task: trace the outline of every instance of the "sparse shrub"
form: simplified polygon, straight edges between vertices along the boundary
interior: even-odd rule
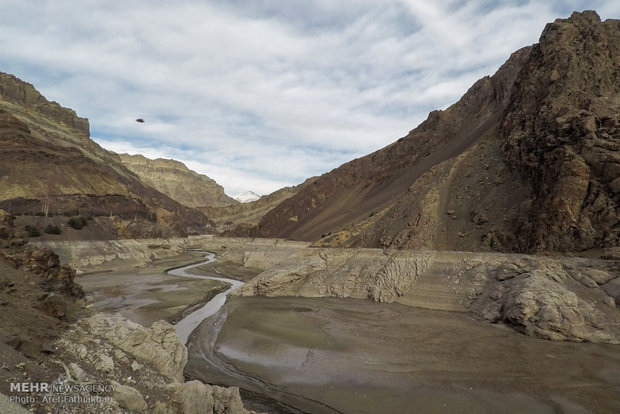
[[[45,233],[50,234],[55,234],[57,235],[62,233],[62,232],[59,226],[49,224],[44,228]]]
[[[35,213],[35,216],[45,216],[45,213],[42,211]]]
[[[41,235],[40,231],[36,226],[32,225],[25,225],[25,230],[27,234],[28,237],[38,237]]]
[[[76,217],[72,217],[67,223],[69,226],[77,230],[79,230],[88,225],[88,221],[86,217],[82,216],[78,216]]]

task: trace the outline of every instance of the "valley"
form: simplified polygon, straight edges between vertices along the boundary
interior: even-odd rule
[[[232,199],[216,181],[176,160],[114,153],[91,139],[89,120],[39,94],[34,86],[8,73],[0,75],[0,411],[20,409],[4,400],[17,396],[14,383],[104,385],[107,389],[92,406],[88,390],[71,394],[84,400],[56,405],[38,403],[55,395],[41,391],[24,394],[23,405],[34,413],[63,412],[230,414],[263,413],[513,413],[620,413],[620,83],[620,20],[601,20],[595,11],[583,11],[547,24],[538,43],[516,50],[496,72],[477,81],[455,104],[432,112],[419,126],[385,147],[316,176],[261,197],[249,192]]]
[[[533,338],[510,329],[510,323],[486,322],[467,301],[470,283],[489,283],[479,276],[496,272],[489,264],[513,260],[512,264],[555,262],[553,258],[543,259],[530,256],[495,256],[449,252],[409,252],[399,266],[397,258],[403,253],[365,249],[316,249],[302,243],[281,240],[210,237],[191,240],[191,247],[218,252],[215,262],[197,268],[224,277],[227,269],[251,277],[245,286],[236,290],[219,312],[204,321],[188,340],[188,377],[222,385],[241,387],[245,406],[260,412],[376,412],[384,410],[406,412],[432,412],[457,406],[465,412],[513,412],[521,408],[529,412],[613,412],[619,408],[614,396],[619,389],[620,360],[615,351],[620,338],[619,321],[599,319],[598,335],[579,338],[577,330],[564,332],[573,341],[612,342],[608,344],[556,342],[542,328],[524,332],[547,339]],[[164,306],[169,292],[152,290],[152,283],[158,284],[165,266],[196,260],[196,253],[155,262],[153,267],[139,271],[145,279],[136,279],[136,272],[100,273],[79,277],[87,291],[99,283],[122,286],[123,277],[137,283],[135,289],[144,289],[142,297]],[[369,300],[365,274],[358,274],[351,264],[368,267],[387,254],[391,274],[369,268],[369,274],[383,273],[386,292]],[[407,291],[399,272],[412,257],[424,259],[415,265],[418,274]],[[118,310],[131,320],[144,322],[144,305],[138,299]],[[105,308],[107,299],[118,298],[118,292],[103,289],[94,305]],[[595,311],[600,319],[608,306],[602,295]],[[401,281],[400,293],[389,299],[390,284]],[[338,264],[321,277],[319,262]],[[575,257],[573,266],[591,265],[597,261]],[[593,333],[581,325],[583,336]],[[471,276],[459,271],[477,269]],[[617,262],[605,263],[617,271]],[[552,303],[538,305],[548,310]],[[349,280],[343,286],[337,280]],[[182,283],[168,278],[168,283]],[[560,325],[553,332],[563,332]]]

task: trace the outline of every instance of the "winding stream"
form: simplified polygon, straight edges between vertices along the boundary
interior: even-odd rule
[[[183,344],[187,343],[188,338],[192,331],[205,319],[214,314],[225,304],[227,295],[234,290],[245,283],[234,279],[187,273],[190,269],[204,265],[215,261],[215,253],[205,252],[205,261],[170,270],[166,273],[176,276],[200,279],[207,279],[224,282],[231,285],[227,290],[218,294],[203,306],[199,309],[193,312],[178,322],[175,326],[177,335]]]

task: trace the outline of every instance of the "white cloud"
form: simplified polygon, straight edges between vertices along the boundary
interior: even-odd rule
[[[492,1],[487,0],[422,2],[411,0],[377,1],[363,0],[291,2],[287,0],[260,2],[248,0],[177,1],[151,0],[132,1],[60,0],[36,2],[5,0],[0,23],[0,68],[34,84],[48,99],[55,100],[89,118],[94,139],[113,150],[139,151],[150,157],[176,158],[221,183],[229,194],[249,189],[263,194],[327,171],[351,159],[377,149],[408,133],[433,109],[444,108],[456,101],[477,79],[495,71],[515,49],[536,42],[545,23],[585,8],[600,8],[603,19],[620,15],[618,2],[557,0],[546,2],[516,0]],[[144,125],[134,122],[139,116],[147,121]]]

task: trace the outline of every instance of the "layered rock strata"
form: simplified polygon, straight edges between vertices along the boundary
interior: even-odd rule
[[[89,138],[88,120],[76,116],[74,111],[47,100],[29,84],[7,74],[0,74],[0,208],[22,216],[21,220],[28,220],[32,223],[57,225],[51,217],[83,215],[92,217],[98,228],[98,233],[62,231],[58,238],[117,238],[184,235],[194,232],[204,232],[210,223],[205,215],[179,203],[146,184],[122,164],[119,156],[102,148]]]

